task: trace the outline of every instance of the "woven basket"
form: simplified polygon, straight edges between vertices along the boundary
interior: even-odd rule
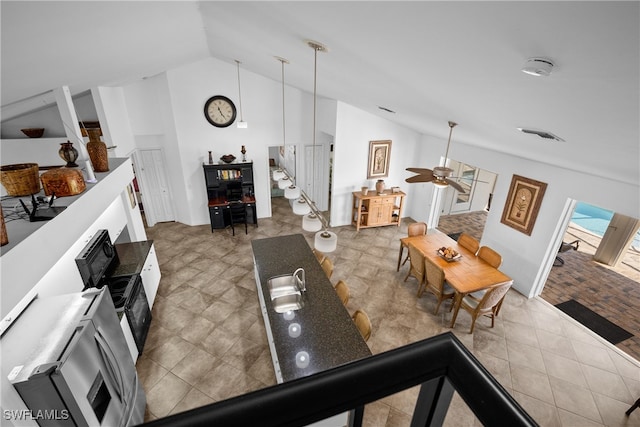
[[[9,196],[24,196],[34,194],[40,192],[39,169],[38,164],[34,163],[25,163],[23,164],[17,164],[0,166],[0,181],[5,188]]]

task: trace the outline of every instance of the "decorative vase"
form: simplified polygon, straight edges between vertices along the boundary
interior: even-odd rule
[[[208,162],[209,164],[213,164],[213,162],[212,151],[208,151]]]
[[[361,191],[362,195],[367,195],[368,193],[368,187],[363,186],[362,188],[361,186]]]
[[[108,154],[106,144],[100,139],[101,129],[99,128],[94,128],[90,129],[87,129],[87,133],[90,139],[86,146],[92,164],[95,172],[105,172],[109,171]]]
[[[244,145],[243,144],[241,148],[242,158],[242,162],[246,162],[246,150]]]
[[[68,167],[78,167],[75,161],[78,157],[78,151],[73,147],[73,143],[69,141],[65,143],[60,143],[61,147],[58,152],[60,157],[67,162],[65,166]]]
[[[376,186],[375,184],[377,194],[381,194],[383,193],[385,188],[385,184],[384,180],[380,179],[378,181],[377,179]]]

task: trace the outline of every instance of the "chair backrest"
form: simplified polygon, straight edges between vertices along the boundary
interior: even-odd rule
[[[413,246],[409,244],[409,254],[411,266],[411,272],[416,278],[420,282],[424,279],[425,269],[425,260],[424,256],[420,250]]]
[[[244,203],[232,202],[233,203],[229,203],[229,207],[232,218],[236,220],[240,219],[240,220],[244,219],[245,216],[246,218],[246,206]]]
[[[372,328],[370,320],[367,314],[362,310],[356,310],[352,316],[352,318],[365,341],[369,339],[371,335]]]
[[[480,245],[478,241],[470,235],[463,232],[458,236],[457,243],[474,254],[477,253]]]
[[[443,269],[432,261],[431,259],[425,258],[424,262],[425,266],[425,270],[427,286],[433,287],[441,293],[443,289],[445,280],[445,275]]]
[[[331,276],[333,272],[334,267],[332,262],[331,261],[328,257],[325,257],[321,263],[321,266],[323,269],[328,278],[331,278]]]
[[[477,256],[495,268],[499,268],[502,262],[502,258],[501,255],[489,247],[487,246],[482,246],[479,250]]]
[[[344,281],[340,280],[334,287],[335,290],[344,305],[346,306],[348,302],[350,296],[350,292],[348,287]]]
[[[313,252],[315,256],[319,263],[323,263],[322,262],[326,257],[326,255],[322,252],[315,249],[312,249]]]
[[[511,286],[511,282],[506,284],[499,285],[487,290],[487,291],[478,305],[478,310],[483,311],[488,311],[498,304],[508,291]]]
[[[425,235],[427,231],[427,224],[424,222],[416,222],[408,225],[408,235],[409,237]]]

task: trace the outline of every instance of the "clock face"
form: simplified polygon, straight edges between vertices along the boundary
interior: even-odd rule
[[[236,108],[233,102],[228,97],[217,95],[212,97],[205,103],[204,110],[205,117],[213,126],[220,127],[226,127],[230,125],[235,121],[236,115]]]

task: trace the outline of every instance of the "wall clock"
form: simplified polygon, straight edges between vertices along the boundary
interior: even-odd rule
[[[236,115],[236,108],[233,102],[227,97],[220,95],[216,95],[207,100],[204,106],[204,115],[208,122],[214,126],[219,127],[227,127],[235,121]]]

